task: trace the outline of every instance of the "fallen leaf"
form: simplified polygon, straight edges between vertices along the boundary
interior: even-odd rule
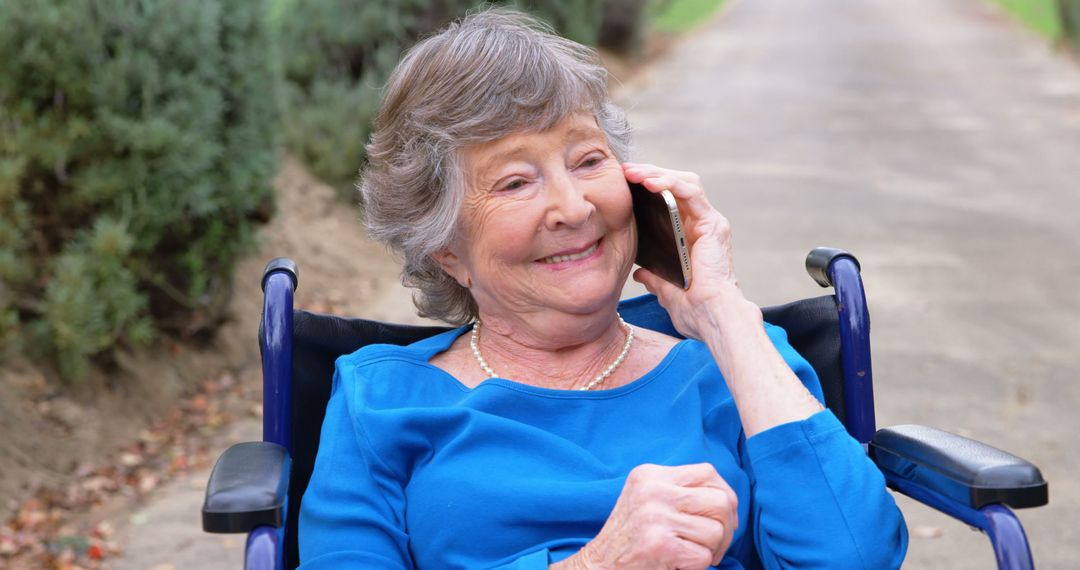
[[[112,478],[96,475],[84,480],[80,485],[83,490],[93,493],[98,493],[109,490],[115,489],[116,483]]]
[[[95,525],[91,532],[91,535],[97,538],[103,539],[107,539],[111,537],[114,531],[113,525],[107,521],[103,521]]]
[[[162,435],[159,431],[155,430],[143,430],[139,436],[140,441],[147,443],[161,443],[163,439]]]
[[[136,453],[128,452],[122,452],[118,458],[121,465],[128,467],[132,467],[138,465],[142,462],[142,457]]]
[[[180,454],[178,454],[173,456],[170,462],[170,469],[173,471],[182,471],[186,470],[189,466],[189,462],[187,456]]]
[[[190,408],[195,411],[200,412],[204,411],[208,408],[209,404],[208,398],[204,395],[201,394],[194,397],[190,402]]]
[[[148,493],[158,486],[160,479],[157,475],[151,474],[144,474],[139,477],[137,488],[140,493],[144,494]]]
[[[0,555],[8,556],[18,551],[18,547],[13,537],[2,535],[0,538]]]
[[[31,499],[24,503],[16,516],[16,523],[18,528],[25,529],[33,529],[41,525],[47,520],[47,516],[43,509],[41,504],[35,499]]]

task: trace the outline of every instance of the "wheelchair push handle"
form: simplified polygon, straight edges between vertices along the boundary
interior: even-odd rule
[[[805,265],[807,271],[814,281],[824,288],[834,285],[830,269],[834,262],[840,259],[850,259],[854,264],[857,271],[862,269],[856,257],[844,249],[825,247],[816,247],[806,256]]]
[[[849,252],[840,248],[816,247],[807,255],[805,263],[808,274],[822,287],[833,287],[840,324],[839,330],[843,376],[845,423],[850,435],[866,447],[876,430],[873,397],[873,383],[869,334],[870,324],[858,260]]]
[[[292,260],[286,257],[279,257],[271,260],[265,268],[261,282],[261,287],[264,293],[266,292],[266,287],[268,280],[273,274],[280,273],[286,274],[291,278],[292,284],[292,289],[294,292],[298,288],[299,280],[299,270],[297,264]]]

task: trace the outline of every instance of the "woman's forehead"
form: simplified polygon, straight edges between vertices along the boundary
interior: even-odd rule
[[[489,142],[469,147],[465,150],[466,162],[470,168],[484,170],[533,151],[540,139],[545,139],[557,144],[569,144],[592,139],[604,139],[605,135],[591,114],[575,114],[561,121],[549,130],[540,132],[521,132],[508,135]]]

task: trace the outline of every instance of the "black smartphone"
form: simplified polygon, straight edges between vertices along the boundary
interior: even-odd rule
[[[663,278],[685,289],[691,285],[691,269],[688,247],[682,228],[681,220],[674,196],[667,189],[655,194],[640,184],[628,182],[631,193],[638,237],[636,263]]]

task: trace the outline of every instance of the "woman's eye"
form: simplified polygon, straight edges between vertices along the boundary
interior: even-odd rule
[[[589,155],[582,160],[579,164],[579,167],[583,167],[587,168],[595,166],[601,163],[605,158],[601,155]]]
[[[515,179],[506,184],[502,188],[502,190],[507,191],[513,191],[521,188],[526,185],[526,181],[521,179]]]

